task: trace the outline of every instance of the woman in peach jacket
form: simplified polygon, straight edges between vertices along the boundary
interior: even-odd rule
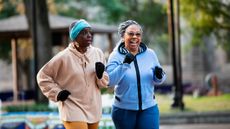
[[[81,20],[73,22],[70,26],[69,32],[70,34],[70,39],[73,41],[64,50],[60,52],[56,55],[47,63],[41,68],[37,75],[37,81],[40,88],[43,94],[49,99],[55,102],[58,102],[58,107],[61,119],[66,129],[97,129],[98,127],[102,112],[100,88],[107,87],[109,79],[108,74],[104,70],[105,59],[102,51],[95,47],[91,46],[92,40],[91,26],[85,20],[81,19]]]

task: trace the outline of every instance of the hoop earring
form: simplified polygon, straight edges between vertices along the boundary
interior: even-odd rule
[[[74,46],[77,48],[79,48],[79,43],[78,42],[74,42]]]

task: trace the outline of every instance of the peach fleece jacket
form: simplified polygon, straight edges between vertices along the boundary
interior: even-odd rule
[[[68,47],[56,55],[47,63],[41,68],[37,75],[37,81],[40,88],[43,94],[49,99],[57,103],[57,96],[60,91],[64,89],[68,90],[71,94],[66,101],[62,102],[63,101],[58,101],[58,107],[61,119],[61,120],[66,121],[79,121],[91,123],[97,122],[100,120],[102,112],[101,101],[101,97],[100,88],[107,87],[109,80],[108,74],[104,71],[102,79],[97,79],[95,71],[95,63],[100,61],[106,64],[104,56],[101,50],[92,46],[89,46],[86,53],[82,54],[75,49],[72,42]]]

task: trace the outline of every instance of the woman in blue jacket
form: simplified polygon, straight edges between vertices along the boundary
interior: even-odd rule
[[[163,83],[166,77],[165,74],[160,65],[157,57],[154,51],[146,46],[142,41],[142,34],[143,32],[141,26],[135,21],[131,20],[127,20],[119,25],[118,32],[121,39],[119,44],[118,44],[110,55],[106,68],[110,78],[109,87],[115,86],[114,91],[115,97],[112,110],[112,118],[116,129],[159,129],[159,112],[158,108],[157,103],[154,96],[154,85]]]

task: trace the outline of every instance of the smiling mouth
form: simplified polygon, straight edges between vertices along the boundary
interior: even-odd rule
[[[128,43],[133,44],[137,44],[137,41],[132,41],[132,40]]]

